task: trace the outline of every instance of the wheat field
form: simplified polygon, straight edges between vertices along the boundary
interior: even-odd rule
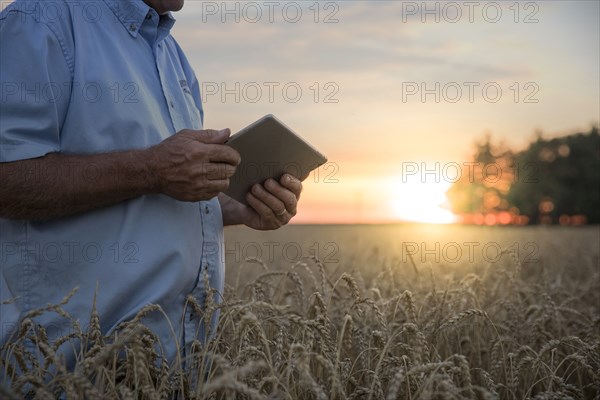
[[[226,287],[222,303],[194,304],[206,319],[220,308],[219,329],[207,344],[195,343],[183,369],[179,363],[168,364],[156,354],[156,338],[141,322],[145,314],[161,311],[151,304],[110,338],[103,336],[97,313],[91,309],[89,329],[82,330],[74,320],[72,334],[51,341],[42,327],[35,325],[35,316],[45,312],[65,313],[60,303],[35,312],[22,321],[17,340],[1,348],[0,398],[11,398],[130,399],[427,399],[600,399],[600,227],[564,228],[552,227],[500,228],[392,225],[388,226],[289,226],[274,232],[257,233],[243,228],[226,228]],[[67,370],[55,350],[67,340],[81,345],[79,360],[74,370]],[[33,350],[25,345],[26,340],[35,343]]]

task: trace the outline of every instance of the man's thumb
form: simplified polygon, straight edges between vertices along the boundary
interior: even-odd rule
[[[198,131],[198,140],[204,143],[211,144],[222,144],[226,142],[231,134],[230,129],[226,128],[227,129],[217,130],[208,129],[206,130]]]

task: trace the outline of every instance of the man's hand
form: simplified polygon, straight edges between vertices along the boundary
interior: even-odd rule
[[[229,187],[229,179],[234,173],[237,166],[240,162],[240,156],[238,152],[224,144],[231,134],[228,128],[220,131],[210,130],[183,130],[148,150],[152,163],[150,167],[156,184],[155,191],[169,196],[178,200],[191,202],[211,199]]]
[[[250,207],[245,206],[235,201],[223,194],[219,196],[223,214],[224,225],[243,224],[251,228],[259,230],[270,230],[277,229],[286,224],[296,215],[297,209],[297,204],[302,191],[302,185],[301,181],[286,173],[278,182],[273,179],[267,180],[263,185],[257,184],[252,187],[251,192],[248,193],[246,199]]]
[[[107,153],[79,155],[52,153],[39,158],[0,163],[0,218],[46,220],[80,213],[108,206],[143,195],[161,193],[182,201],[196,201],[210,199],[228,187],[229,180],[240,160],[239,153],[224,144],[230,134],[229,130],[217,131],[208,130],[200,131],[183,130],[149,149]],[[95,173],[90,176],[89,171],[92,166]]]

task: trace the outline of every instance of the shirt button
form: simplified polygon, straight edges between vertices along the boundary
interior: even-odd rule
[[[209,214],[210,211],[208,206],[205,206],[205,213],[208,214]]]
[[[175,105],[173,101],[171,100],[169,103],[171,108],[175,108]]]
[[[129,30],[133,32],[136,31],[136,25],[134,24],[130,24],[129,26]]]

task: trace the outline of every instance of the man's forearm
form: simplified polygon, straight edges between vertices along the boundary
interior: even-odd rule
[[[0,218],[42,220],[66,216],[108,206],[142,195],[156,192],[156,184],[149,165],[148,152],[141,150],[135,151],[88,155],[66,155],[55,153],[39,158],[0,164]]]

